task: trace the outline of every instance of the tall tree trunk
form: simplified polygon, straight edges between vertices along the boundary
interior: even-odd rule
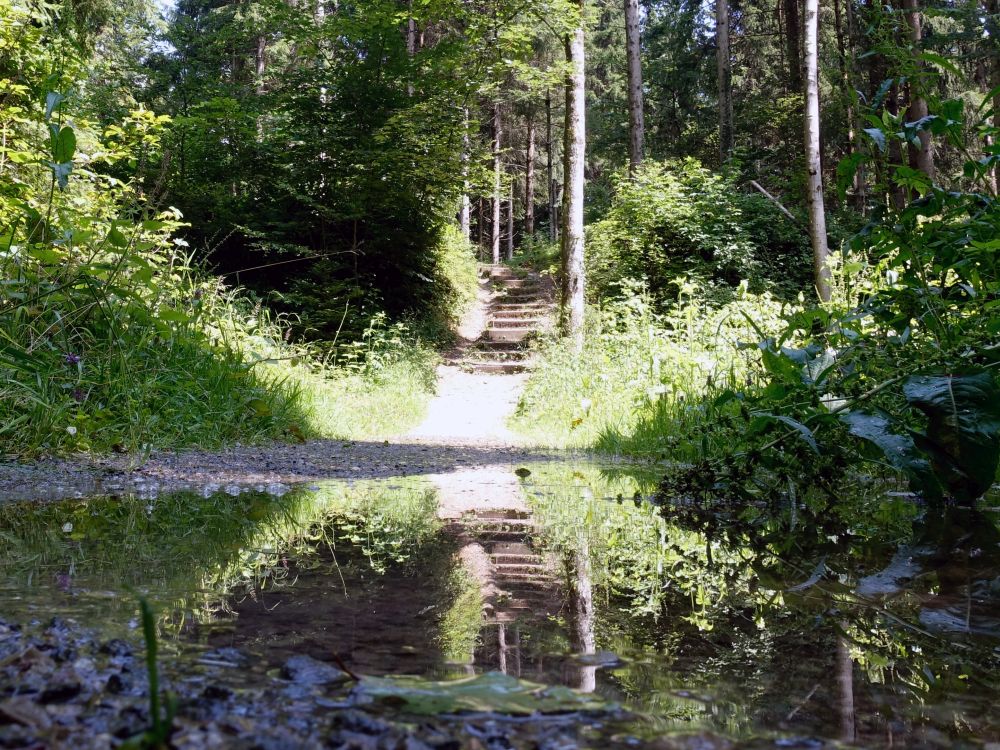
[[[559,239],[558,233],[557,208],[556,193],[554,175],[554,144],[552,122],[552,106],[551,91],[546,89],[546,141],[547,163],[547,176],[550,241],[555,242]]]
[[[501,105],[497,101],[494,105],[493,118],[493,140],[492,149],[494,180],[492,200],[492,264],[499,264],[501,260],[501,208],[502,198],[501,194],[502,182],[501,137]]]
[[[412,59],[415,55],[417,50],[417,31],[416,22],[413,13],[413,0],[408,0],[407,6],[408,18],[407,16],[406,47],[408,56]],[[408,95],[412,97],[415,91],[411,78],[411,82],[407,84]]]
[[[506,259],[509,261],[513,259],[514,254],[515,222],[514,179],[512,175],[509,188],[507,224],[507,236]]]
[[[624,0],[626,34],[629,125],[629,152],[630,174],[634,175],[643,160],[644,150],[644,104],[638,0]]]
[[[486,225],[484,200],[481,196],[478,200],[477,223],[477,228],[479,252],[478,255],[481,261],[485,258],[485,223]]]
[[[815,285],[821,301],[829,301],[831,293],[830,287],[829,252],[826,227],[822,175],[818,60],[819,0],[805,0],[804,48],[805,58],[806,95],[804,123],[804,134],[807,168],[807,190],[810,220],[810,234],[814,259]]]
[[[471,237],[471,207],[469,193],[470,186],[468,177],[470,153],[469,123],[468,108],[463,110],[462,160],[463,192],[461,198],[459,221],[461,234],[468,242]]]
[[[524,228],[525,238],[530,238],[534,234],[535,228],[535,172],[536,150],[535,116],[533,109],[527,116],[525,170],[525,205]]]
[[[936,177],[931,133],[926,129],[920,131],[918,135],[920,146],[918,147],[911,142],[908,146],[910,167],[921,171],[933,181]],[[919,55],[922,37],[922,20],[917,0],[901,0],[906,21],[911,51],[914,56]],[[919,88],[922,84],[918,77],[917,81],[910,80],[907,84],[909,106],[907,112],[907,120],[912,123],[928,116],[929,112],[927,102]],[[915,62],[919,69],[922,65],[919,60]]]
[[[562,298],[561,321],[563,333],[573,338],[578,348],[582,348],[584,317],[584,253],[585,247],[584,224],[585,153],[586,147],[585,106],[585,0],[578,0],[579,16],[576,28],[565,37],[565,51],[570,70],[567,77],[564,143],[564,182],[562,244]]]
[[[783,0],[786,34],[786,53],[788,61],[788,76],[789,90],[793,93],[801,93],[803,89],[801,62],[803,58],[801,46],[801,22],[799,12],[799,0]]]
[[[992,103],[993,109],[993,127],[1000,132],[1000,51],[997,47],[997,35],[1000,31],[1000,0],[989,0],[990,20],[987,27],[991,30],[990,36],[992,41],[991,49],[992,53],[992,73],[991,90],[996,92]],[[993,188],[995,195],[1000,184],[1000,164],[993,171]],[[994,137],[994,143],[996,143],[996,137]]]
[[[854,68],[852,60],[849,56],[848,48],[854,37],[853,11],[852,6],[854,0],[845,0],[846,34],[842,25],[840,0],[834,0],[834,7],[841,82],[846,101],[846,110],[848,129],[848,140],[851,154],[858,152],[860,145],[858,141],[860,129],[857,114],[854,81]],[[859,165],[855,170],[853,181],[853,195],[856,209],[865,215],[867,207],[864,165]]]
[[[899,89],[895,81],[889,88],[886,100],[886,108],[892,116],[896,116],[899,112]],[[901,210],[905,207],[907,198],[905,189],[898,185],[894,184],[889,187],[890,195],[896,210]],[[889,141],[888,151],[892,169],[902,164],[902,149],[898,139],[894,138]]]
[[[733,145],[733,119],[732,82],[729,11],[728,0],[716,0],[716,31],[718,87],[720,134],[720,163],[725,164],[732,155]]]

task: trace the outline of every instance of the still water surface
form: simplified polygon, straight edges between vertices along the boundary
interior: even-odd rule
[[[830,529],[786,527],[778,537],[750,527],[740,516],[706,518],[681,504],[663,508],[649,502],[656,477],[585,464],[534,465],[526,477],[506,467],[429,476],[268,488],[207,488],[199,493],[73,499],[46,505],[0,505],[0,617],[23,621],[65,615],[104,634],[136,638],[136,596],[147,595],[159,609],[167,659],[195,659],[207,650],[233,646],[249,656],[255,674],[279,667],[292,653],[339,660],[361,675],[410,675],[443,681],[491,671],[583,691],[637,711],[636,736],[701,729],[736,737],[811,737],[865,746],[979,747],[1000,741],[1000,543],[996,512],[928,517],[903,498],[891,533]]]

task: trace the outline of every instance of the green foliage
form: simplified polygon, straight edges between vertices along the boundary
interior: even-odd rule
[[[747,502],[770,501],[784,488],[834,497],[862,464],[901,472],[926,499],[974,503],[995,481],[1000,449],[997,403],[1000,396],[994,369],[1000,361],[1000,328],[995,311],[1000,293],[1000,267],[996,254],[1000,215],[995,199],[984,194],[947,191],[925,182],[911,184],[917,197],[897,213],[877,218],[851,241],[855,253],[842,268],[841,303],[805,310],[789,317],[777,338],[759,332],[765,387],[735,390],[730,397],[740,403],[740,418],[732,424],[731,441],[741,449],[725,455],[709,453],[691,469],[678,472],[664,486],[669,491]],[[960,117],[960,110],[951,110],[950,119]]]
[[[681,276],[719,285],[722,301],[733,296],[727,292],[745,278],[757,292],[769,281],[778,288],[798,290],[807,261],[803,234],[773,207],[761,198],[742,196],[729,178],[710,172],[691,158],[679,162],[646,162],[634,179],[622,176],[615,182],[615,195],[606,218],[588,228],[588,272],[593,294],[600,295],[615,289],[621,279],[646,278],[653,296],[661,301],[674,297],[674,280]]]
[[[44,42],[31,23],[45,19],[11,11],[2,21],[4,87],[10,92],[0,105],[0,122],[9,134],[0,164],[12,177],[0,194],[0,438],[6,453],[22,455],[68,451],[144,450],[148,447],[216,446],[228,442],[313,434],[363,437],[407,427],[419,418],[433,372],[434,357],[404,328],[387,327],[379,315],[370,320],[359,342],[342,347],[355,359],[319,359],[319,350],[286,342],[295,321],[271,313],[192,267],[185,242],[175,236],[183,227],[178,210],[156,211],[143,188],[142,165],[158,158],[169,119],[140,109],[100,132],[73,114],[76,98],[32,86],[43,73],[42,57],[21,47]],[[460,249],[441,249],[455,269],[455,283],[468,283],[470,261],[459,264]],[[454,290],[440,302],[442,310],[451,310],[460,294]],[[46,40],[58,50],[59,34]]]
[[[738,348],[738,344],[756,335],[748,318],[766,327],[778,327],[782,305],[769,294],[753,295],[743,285],[734,291],[735,300],[721,306],[697,282],[677,282],[677,302],[662,314],[642,283],[621,281],[622,295],[605,300],[601,309],[591,309],[583,351],[577,352],[571,341],[557,340],[546,343],[541,353],[541,363],[528,380],[512,425],[545,445],[564,447],[595,447],[604,452],[634,454],[689,460],[709,438],[703,427],[707,417],[701,401],[719,389],[745,383],[755,372],[756,353]]]

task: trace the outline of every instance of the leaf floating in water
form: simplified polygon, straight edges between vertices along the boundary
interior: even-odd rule
[[[481,711],[508,714],[559,713],[574,711],[612,710],[617,707],[593,695],[580,693],[565,687],[544,685],[521,680],[498,672],[484,674],[459,680],[439,682],[410,677],[365,678],[352,694],[358,703],[373,702],[411,714],[428,715]]]
[[[516,469],[514,473],[519,477],[523,479],[531,475],[531,471],[526,468],[521,467],[521,468]]]

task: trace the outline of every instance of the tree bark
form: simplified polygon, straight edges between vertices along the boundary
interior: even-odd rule
[[[920,144],[919,148],[911,142],[908,146],[910,167],[921,171],[932,181],[936,178],[932,140],[930,132],[922,129],[918,134]],[[922,36],[922,20],[917,0],[902,0],[912,55],[919,55]],[[918,78],[916,82],[911,80],[907,84],[909,106],[906,114],[908,122],[915,122],[928,116],[929,112],[927,102],[919,88],[921,84]],[[920,62],[916,61],[919,70],[922,66]]]
[[[643,159],[644,153],[644,104],[638,0],[624,0],[626,33],[629,125],[629,156],[630,174],[634,176]]]
[[[846,98],[846,111],[848,130],[849,153],[854,154],[859,150],[858,135],[860,130],[855,103],[853,65],[848,55],[848,43],[853,37],[853,12],[851,6],[853,0],[845,0],[847,33],[845,34],[841,15],[841,0],[834,0],[834,6],[838,57],[843,93]],[[863,165],[858,165],[854,172],[853,183],[853,196],[856,209],[864,215],[866,211],[865,179]]]
[[[807,190],[810,220],[810,237],[813,250],[816,291],[823,302],[830,301],[831,292],[830,287],[829,252],[826,227],[822,175],[818,60],[819,0],[805,0],[804,48],[805,58],[806,95],[804,125],[804,134],[807,168]]]
[[[567,77],[564,143],[564,186],[562,226],[562,295],[561,324],[564,335],[572,337],[577,347],[582,349],[584,317],[584,252],[585,248],[584,225],[585,152],[586,148],[585,107],[585,0],[578,0],[579,16],[577,27],[565,37],[565,51],[570,70]]]
[[[494,104],[493,119],[493,140],[492,149],[494,180],[492,200],[492,264],[499,264],[501,260],[501,207],[502,199],[501,195],[502,179],[501,140],[501,108],[498,101]]]
[[[803,89],[801,62],[803,58],[801,47],[801,22],[799,14],[799,0],[783,0],[785,19],[787,57],[789,66],[788,75],[789,90],[793,93],[801,93]]]
[[[415,19],[413,15],[413,0],[408,0],[407,7],[408,16],[407,20],[406,41],[406,48],[408,56],[412,58],[415,56],[417,48],[417,31]],[[411,79],[407,86],[408,95],[412,97],[414,95],[415,89]]]
[[[535,172],[536,150],[535,118],[534,111],[528,113],[526,135],[525,180],[525,205],[524,230],[525,238],[531,238],[535,231]]]
[[[732,155],[733,145],[733,124],[732,79],[730,41],[729,28],[730,30],[728,0],[716,0],[716,30],[718,87],[720,135],[720,163],[725,164]]]
[[[510,184],[508,202],[507,238],[506,259],[509,261],[513,259],[514,253],[515,225],[514,179],[511,179]]]
[[[990,35],[993,42],[991,46],[992,53],[992,74],[991,89],[997,92],[992,103],[994,111],[993,116],[993,127],[1000,131],[1000,52],[997,48],[997,33],[1000,33],[1000,0],[990,0],[989,4],[990,16],[988,27],[991,31]],[[992,178],[993,190],[995,195],[1000,184],[1000,164],[994,170]],[[994,137],[994,144],[997,138]]]
[[[469,162],[471,145],[468,131],[469,125],[469,115],[467,107],[463,111],[462,162],[463,192],[461,198],[459,221],[461,234],[468,242],[471,238],[471,206],[469,194],[470,189],[468,176],[469,170],[468,166]]]
[[[554,177],[554,155],[553,148],[554,144],[552,122],[552,106],[551,91],[546,89],[546,140],[547,162],[547,175],[550,241],[555,242],[559,240],[558,231],[556,191]]]

